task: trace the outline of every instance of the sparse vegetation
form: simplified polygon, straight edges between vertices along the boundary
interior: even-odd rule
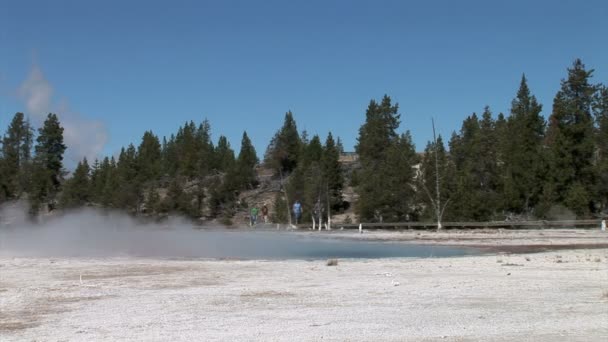
[[[338,264],[338,259],[328,259],[326,263],[327,266],[337,266]]]

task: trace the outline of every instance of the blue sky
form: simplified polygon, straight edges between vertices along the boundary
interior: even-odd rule
[[[489,105],[495,114],[508,111],[523,72],[527,75],[531,89],[544,106],[545,117],[550,112],[552,99],[573,60],[579,56],[588,67],[596,69],[594,81],[608,83],[608,2],[604,1],[293,1],[58,1],[0,0],[0,129],[3,133],[15,111],[24,111],[37,122],[46,110],[57,112],[69,128],[72,156],[97,153],[113,154],[130,142],[138,144],[144,130],[152,130],[160,136],[172,134],[184,121],[210,119],[214,140],[224,133],[237,151],[243,130],[247,130],[260,156],[288,110],[293,110],[299,129],[326,137],[328,130],[341,137],[347,150],[352,150],[369,101],[387,94],[400,104],[403,130],[410,130],[419,151],[432,136],[430,117],[435,116],[439,132],[448,138],[466,116]]]

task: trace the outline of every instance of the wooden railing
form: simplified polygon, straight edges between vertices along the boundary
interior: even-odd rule
[[[559,228],[563,229],[570,228],[585,228],[587,229],[600,228],[601,223],[601,219],[592,219],[590,220],[572,220],[550,221],[545,220],[531,221],[500,221],[478,222],[442,222],[442,229],[482,229],[486,228],[493,229],[538,229]],[[363,229],[436,229],[438,223],[434,222],[397,222],[393,223],[361,223]],[[359,229],[359,223],[342,224],[338,223],[332,223],[332,229]],[[298,227],[304,229],[310,228],[310,224],[299,224]]]

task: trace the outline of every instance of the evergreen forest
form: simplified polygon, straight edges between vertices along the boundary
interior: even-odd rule
[[[551,105],[538,103],[525,75],[511,96],[512,101],[509,113],[493,113],[489,107],[465,117],[459,130],[446,137],[438,136],[417,152],[411,134],[402,122],[398,105],[388,95],[370,101],[357,135],[356,159],[343,162],[344,150],[340,138],[330,134],[322,137],[298,130],[295,115],[288,110],[265,151],[256,151],[247,132],[243,132],[238,154],[225,136],[213,137],[210,121],[186,122],[173,134],[162,138],[147,130],[137,143],[123,147],[117,157],[109,156],[93,160],[82,159],[71,172],[67,172],[64,160],[66,149],[60,115],[49,113],[41,127],[33,127],[24,113],[16,113],[2,134],[0,145],[0,203],[19,201],[27,202],[30,217],[34,219],[42,213],[88,207],[115,209],[135,215],[158,217],[179,215],[202,221],[213,220],[227,224],[239,223],[253,206],[268,203],[273,223],[287,223],[290,219],[289,209],[295,200],[302,202],[304,222],[309,221],[314,205],[321,202],[324,214],[339,215],[352,212],[346,219],[367,222],[433,221],[438,217],[451,221],[470,221],[552,219],[559,212],[568,211],[580,219],[608,216],[608,87],[593,80],[593,71],[577,58],[567,70]]]

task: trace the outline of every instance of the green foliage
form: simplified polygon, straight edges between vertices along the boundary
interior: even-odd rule
[[[64,173],[63,166],[63,157],[66,147],[63,142],[63,130],[57,116],[51,113],[47,117],[39,131],[36,141],[35,150],[36,155],[32,169],[32,189],[30,192],[30,201],[32,204],[32,215],[38,209],[42,203],[47,203],[50,209],[54,209],[56,202],[56,195],[59,192]]]
[[[530,92],[525,76],[523,76],[516,98],[512,101],[511,114],[507,122],[506,133],[504,139],[503,151],[500,159],[504,165],[503,169],[504,185],[504,208],[511,212],[529,214],[539,203],[543,189],[545,166],[543,152],[543,143],[545,127],[545,121],[541,114],[542,107]]]
[[[436,205],[437,198],[436,191],[437,177],[439,177],[440,196],[439,199],[439,210],[443,210],[452,196],[453,188],[453,182],[454,168],[448,156],[441,136],[438,136],[436,144],[432,142],[428,142],[424,152],[424,156],[421,161],[420,166],[420,172],[417,179],[418,199],[418,205],[422,205],[421,219],[429,221],[433,221],[437,220]],[[444,218],[450,218],[450,206],[447,206],[444,212]],[[439,175],[436,174],[438,169]],[[435,163],[437,159],[437,167]]]
[[[272,139],[267,149],[265,156],[265,164],[269,167],[273,169],[279,170],[284,173],[289,173],[297,167],[298,161],[300,159],[301,147],[302,142],[298,132],[295,120],[291,111],[288,111],[285,116],[284,122],[282,127],[275,135]]]
[[[162,169],[162,155],[161,146],[158,137],[154,135],[151,131],[146,131],[142,137],[142,141],[138,148],[136,157],[137,181],[143,184],[157,181],[161,175]]]
[[[27,189],[29,182],[29,174],[31,171],[32,147],[33,139],[33,130],[28,122],[24,117],[23,113],[16,113],[13,118],[2,140],[2,147],[1,151],[2,159],[1,171],[2,180],[0,181],[1,187],[2,197],[7,198],[17,198]]]
[[[343,193],[346,170],[359,197],[355,207],[361,221],[401,221],[433,218],[436,180],[440,180],[440,202],[449,204],[445,212],[444,220],[482,220],[503,219],[509,216],[549,218],[562,216],[562,212],[581,217],[605,215],[608,209],[608,87],[590,83],[594,70],[587,70],[580,60],[575,60],[554,99],[552,111],[547,124],[541,114],[542,107],[531,93],[524,75],[507,118],[501,113],[495,119],[487,106],[481,116],[474,114],[465,119],[460,130],[452,134],[447,152],[441,137],[435,143],[428,143],[422,158],[417,155],[409,132],[399,134],[400,118],[397,107],[387,95],[379,102],[372,100],[367,107],[365,121],[360,128],[356,148],[359,158],[356,170],[344,169],[339,159],[345,147],[329,133],[323,145],[318,135],[310,135],[305,131],[299,133],[292,112],[286,112],[282,126],[273,137],[266,151],[264,163],[280,177],[282,192],[277,194],[273,220],[288,223],[287,209],[297,199],[303,204],[303,220],[308,220],[315,204],[320,203],[325,213],[336,214],[344,209]],[[244,206],[238,201],[242,191],[253,190],[259,185],[257,177],[258,157],[247,133],[243,134],[237,159],[225,136],[220,136],[215,147],[212,141],[210,123],[206,120],[197,126],[193,121],[186,122],[173,134],[161,140],[150,131],[145,132],[137,148],[132,145],[122,149],[117,161],[112,157],[95,160],[90,168],[86,159],[82,160],[68,179],[64,180],[63,156],[67,148],[63,141],[63,129],[56,114],[48,114],[34,141],[34,131],[22,113],[16,113],[0,141],[0,202],[26,197],[30,200],[30,214],[34,216],[47,206],[52,210],[56,204],[69,208],[90,204],[148,214],[175,213],[192,217],[210,217],[229,220]]]
[[[272,222],[284,224],[288,222],[287,210],[288,210],[287,206],[287,202],[285,200],[284,196],[281,192],[277,192],[275,197],[274,206],[274,210],[271,216]]]
[[[256,171],[255,169],[259,161],[255,150],[246,132],[244,132],[242,138],[240,152],[235,165],[227,177],[231,178],[235,188],[240,189],[250,189],[258,185]]]
[[[593,70],[587,71],[581,61],[577,59],[568,71],[568,78],[561,81],[561,88],[556,95],[553,104],[553,111],[549,119],[549,126],[547,131],[549,180],[555,192],[554,197],[558,204],[565,204],[567,208],[576,212],[580,215],[586,215],[588,210],[581,211],[581,208],[588,208],[592,206],[591,199],[595,191],[595,173],[593,162],[595,150],[594,128],[591,110],[596,87],[589,83]],[[574,203],[578,200],[585,200],[587,203]]]
[[[402,220],[410,220],[415,216],[413,183],[414,179],[414,172],[413,167],[417,162],[415,151],[409,132],[399,136],[396,131],[400,124],[398,110],[398,105],[392,105],[389,97],[385,95],[380,105],[373,100],[369,104],[366,114],[366,122],[360,127],[358,142],[356,147],[361,165],[358,175],[357,191],[359,195],[359,201],[356,208],[361,221],[369,221],[392,222]]]
[[[218,142],[215,152],[215,157],[217,170],[222,172],[226,172],[230,170],[234,167],[235,163],[235,157],[234,152],[231,148],[229,142],[225,136],[220,136]]]
[[[605,210],[608,206],[608,87],[604,86],[600,86],[594,99],[593,110],[595,118],[597,130],[596,136],[597,156],[597,160],[595,173],[598,177],[597,182],[597,202],[600,210]]]
[[[450,217],[457,220],[490,220],[495,218],[501,210],[500,179],[498,155],[500,143],[498,142],[495,122],[492,118],[490,110],[486,106],[480,122],[476,114],[469,116],[463,123],[460,133],[453,135],[450,144],[451,153],[454,164],[454,187],[450,204]]]
[[[335,143],[331,131],[327,136],[321,159],[322,172],[325,178],[326,188],[329,198],[329,203],[332,213],[340,211],[343,207],[343,196],[342,192],[344,183],[344,178],[339,160],[340,154],[339,148]]]
[[[63,191],[61,196],[59,205],[64,208],[75,208],[83,206],[89,203],[91,199],[91,193],[90,168],[85,157],[83,161],[79,162],[71,178],[66,181],[63,186]]]
[[[126,209],[132,212],[138,212],[141,204],[143,203],[143,188],[141,183],[138,178],[138,162],[136,148],[131,144],[125,149],[123,148],[120,153],[116,167],[117,187],[113,190],[112,202],[116,207]]]

